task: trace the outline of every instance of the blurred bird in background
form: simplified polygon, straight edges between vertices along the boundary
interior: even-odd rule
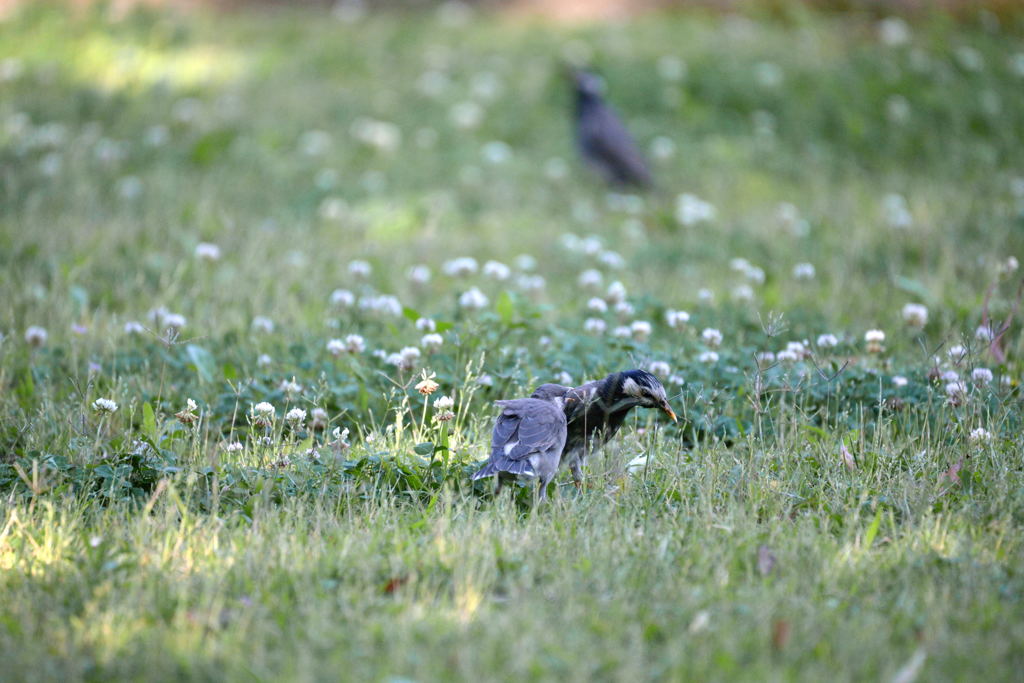
[[[675,422],[677,417],[668,402],[664,387],[655,376],[643,370],[634,369],[610,374],[603,379],[589,382],[575,388],[554,384],[543,384],[531,396],[549,401],[558,396],[572,395],[575,400],[563,404],[567,422],[567,435],[560,461],[568,466],[577,487],[582,486],[582,469],[587,455],[603,446],[616,435],[633,407],[656,408],[662,410]]]
[[[495,401],[502,409],[493,430],[491,455],[484,467],[471,476],[473,480],[498,475],[497,494],[500,490],[504,479],[509,479],[519,475],[539,478],[539,501],[545,501],[547,488],[558,469],[566,438],[566,406],[577,402],[571,389],[566,392],[547,394],[545,398],[533,398]]]
[[[652,186],[651,173],[640,151],[617,114],[603,99],[603,82],[596,74],[580,69],[574,69],[570,72],[575,88],[575,130],[577,147],[584,162],[598,173],[611,185],[619,187],[630,186],[645,188]]]

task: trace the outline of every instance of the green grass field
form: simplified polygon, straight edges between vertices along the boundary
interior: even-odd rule
[[[647,15],[619,25],[571,26],[451,10],[339,17],[325,11],[179,15],[141,11],[116,20],[39,3],[0,23],[0,680],[753,680],[1017,680],[1024,662],[1024,491],[1018,261],[1024,257],[1024,16],[886,20],[857,15]],[[533,507],[529,486],[494,499],[489,482],[468,480],[488,451],[495,398],[525,396],[541,381],[581,382],[635,366],[662,376],[680,424],[638,409],[621,436],[591,460],[582,492],[562,472],[546,506]],[[608,193],[575,159],[564,65],[581,59],[594,67],[653,165],[658,188],[642,195]],[[441,388],[428,399],[413,386],[431,372]]]

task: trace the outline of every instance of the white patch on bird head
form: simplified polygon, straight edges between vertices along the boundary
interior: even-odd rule
[[[666,395],[664,387],[660,386],[647,386],[639,383],[631,378],[626,378],[622,386],[622,391],[624,395],[636,399],[640,405],[648,407],[660,407],[666,400]]]
[[[643,398],[647,393],[647,388],[642,386],[631,378],[626,378],[622,386],[622,391],[625,395],[637,398]]]

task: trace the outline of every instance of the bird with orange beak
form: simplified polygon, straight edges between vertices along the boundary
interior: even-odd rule
[[[560,464],[568,466],[577,487],[582,485],[582,469],[586,458],[593,450],[601,448],[617,434],[631,410],[636,407],[655,408],[664,412],[675,422],[677,417],[669,404],[664,386],[655,376],[643,370],[635,369],[610,374],[603,379],[592,381],[575,388],[554,384],[543,384],[532,394],[533,398],[548,400],[571,392],[577,399],[564,405],[567,424],[567,436],[562,452]]]

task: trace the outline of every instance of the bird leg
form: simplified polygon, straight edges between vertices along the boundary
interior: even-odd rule
[[[583,487],[583,476],[579,460],[575,460],[570,466],[570,469],[574,484],[578,491],[582,491]]]

